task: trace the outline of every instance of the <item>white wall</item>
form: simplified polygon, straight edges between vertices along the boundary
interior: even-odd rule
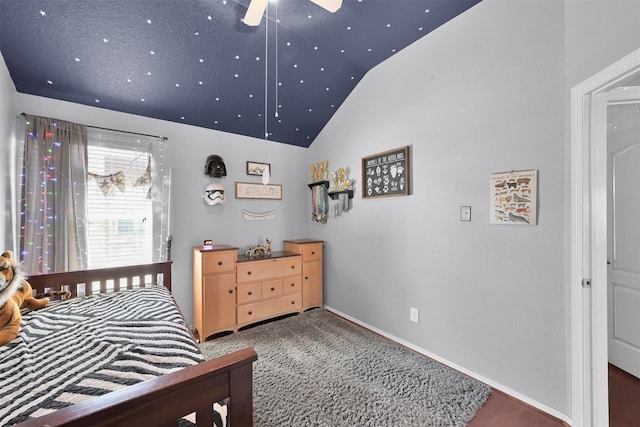
[[[311,232],[327,241],[325,304],[478,374],[566,415],[568,411],[568,378],[569,326],[565,314],[569,305],[565,291],[563,259],[564,156],[563,7],[562,2],[487,2],[482,2],[382,64],[368,74],[309,149],[314,158],[328,157],[330,166],[349,165],[358,183],[352,211]],[[514,169],[539,169],[539,218],[537,226],[489,225],[489,174]],[[413,193],[410,197],[361,200],[361,157],[404,145],[412,145]],[[459,221],[461,205],[472,205],[472,222]],[[409,306],[420,309],[420,324],[409,322]]]
[[[210,238],[215,242],[235,245],[244,250],[269,238],[274,244],[274,250],[282,250],[284,239],[304,237],[306,215],[301,212],[306,204],[307,187],[305,180],[307,167],[305,157],[305,149],[288,145],[265,142],[261,140],[179,124],[34,96],[17,93],[8,113],[11,118],[22,112],[97,126],[168,137],[165,147],[165,165],[171,169],[172,184],[171,191],[171,221],[173,273],[173,294],[189,322],[193,319],[192,264],[192,247],[202,245],[202,240]],[[235,200],[235,181],[261,182],[260,177],[246,176],[246,160],[265,161],[265,149],[268,161],[272,166],[272,183],[283,184],[283,200]],[[226,204],[210,206],[205,204],[201,197],[205,187],[210,182],[221,182],[225,189]],[[207,157],[212,154],[218,154],[224,159],[228,176],[215,180],[204,175],[204,167]],[[276,219],[265,221],[246,221],[242,219],[242,209],[253,211],[276,210]]]
[[[330,167],[349,166],[357,183],[353,210],[321,227],[309,226],[310,236],[326,239],[325,301],[328,306],[461,367],[532,404],[568,421],[571,415],[570,307],[569,174],[569,88],[640,46],[640,1],[537,1],[519,2],[486,0],[370,71],[309,149],[311,159],[329,158]],[[539,169],[539,222],[535,227],[489,225],[489,176],[492,172],[532,168]],[[413,194],[408,197],[361,200],[361,157],[404,145],[413,146]],[[459,222],[460,205],[472,205],[472,223]],[[409,322],[409,306],[420,308],[420,324]]]

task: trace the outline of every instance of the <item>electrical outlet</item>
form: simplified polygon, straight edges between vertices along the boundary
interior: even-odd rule
[[[415,323],[418,323],[419,321],[419,311],[417,308],[411,307],[410,308],[410,320]]]

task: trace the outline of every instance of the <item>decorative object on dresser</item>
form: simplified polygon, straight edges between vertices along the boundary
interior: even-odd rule
[[[410,146],[405,146],[399,148],[376,154],[362,158],[362,198],[371,198],[391,196],[405,196],[410,194]]]
[[[194,265],[194,326],[201,342],[209,337],[220,332],[237,332],[239,328],[261,321],[287,314],[300,312],[309,308],[323,306],[322,283],[322,241],[307,239],[285,241],[285,251],[273,251],[267,256],[256,256],[238,255],[238,248],[230,245],[214,245],[211,250],[204,250],[200,247],[193,247]]]
[[[303,302],[302,309],[306,310],[313,307],[323,307],[323,241],[311,239],[296,239],[294,240],[284,240],[285,250],[301,254],[302,260],[302,282]]]
[[[272,251],[272,242],[267,238],[264,245],[259,245],[250,247],[246,252],[246,256],[250,258],[253,257],[270,255]]]

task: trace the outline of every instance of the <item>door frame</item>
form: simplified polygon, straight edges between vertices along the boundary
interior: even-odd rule
[[[607,293],[607,168],[606,119],[593,116],[595,97],[619,87],[623,83],[640,74],[640,48],[571,89],[571,281],[572,367],[572,417],[574,426],[608,426],[608,390]],[[590,280],[590,286],[583,285],[585,279]]]

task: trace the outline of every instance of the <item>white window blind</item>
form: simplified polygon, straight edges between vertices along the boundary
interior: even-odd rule
[[[117,265],[129,265],[153,262],[153,216],[152,201],[150,197],[150,182],[145,185],[135,185],[146,174],[150,159],[150,154],[136,149],[115,148],[101,141],[98,145],[90,136],[88,150],[88,170],[90,174],[87,191],[88,227],[88,260],[89,268],[105,268]]]

